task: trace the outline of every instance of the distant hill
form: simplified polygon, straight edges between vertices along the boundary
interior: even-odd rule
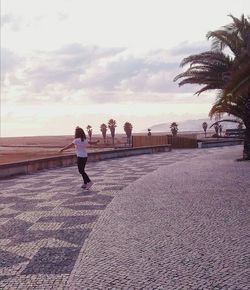
[[[179,130],[179,132],[184,131],[203,131],[202,124],[203,122],[207,122],[208,126],[208,128],[216,121],[212,120],[212,121],[208,118],[204,119],[188,120],[177,122]],[[170,132],[170,126],[172,122],[168,122],[170,123],[164,123],[152,125],[150,128],[152,131],[153,132]],[[226,122],[222,122],[223,130],[224,130],[228,128],[236,128],[237,126],[237,124]],[[147,129],[144,130],[147,131]]]

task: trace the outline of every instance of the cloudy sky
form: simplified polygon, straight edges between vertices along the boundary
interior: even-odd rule
[[[107,123],[110,118],[114,118],[118,123],[117,132],[123,132],[123,124],[127,121],[132,123],[135,131],[139,132],[154,124],[191,119],[206,118],[215,97],[213,93],[204,94],[199,97],[193,96],[196,87],[188,86],[180,88],[172,79],[181,71],[179,64],[184,57],[210,49],[210,43],[206,39],[206,32],[219,28],[231,22],[228,13],[238,17],[243,13],[248,14],[249,0],[212,0],[208,1],[194,0],[185,1],[161,0],[13,0],[2,0],[1,5],[1,136],[55,135],[72,134],[76,125],[84,127],[91,125],[95,133],[99,133],[100,123]]]

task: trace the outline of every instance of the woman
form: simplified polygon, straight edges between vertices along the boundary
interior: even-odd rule
[[[85,171],[85,167],[87,160],[87,156],[88,156],[86,148],[88,144],[85,133],[83,129],[79,127],[76,127],[75,132],[75,138],[72,142],[72,143],[66,146],[59,151],[62,152],[66,150],[75,146],[77,158],[77,162],[79,173],[82,175],[84,183],[83,182],[82,188],[87,189],[89,189],[93,184],[93,183],[90,179]]]

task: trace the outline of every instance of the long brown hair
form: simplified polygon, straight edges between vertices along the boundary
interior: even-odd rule
[[[75,132],[75,138],[81,138],[81,141],[84,141],[86,139],[86,135],[83,129],[79,127],[76,127]]]

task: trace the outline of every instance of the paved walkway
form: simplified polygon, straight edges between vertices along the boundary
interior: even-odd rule
[[[242,155],[242,146],[208,149],[178,150],[171,152],[110,160],[87,164],[87,171],[95,183],[92,190],[84,193],[80,188],[79,176],[75,167],[70,167],[42,172],[37,174],[1,181],[0,208],[0,289],[157,289],[249,289],[250,281],[250,242],[249,232],[250,212],[250,163],[234,161]]]

